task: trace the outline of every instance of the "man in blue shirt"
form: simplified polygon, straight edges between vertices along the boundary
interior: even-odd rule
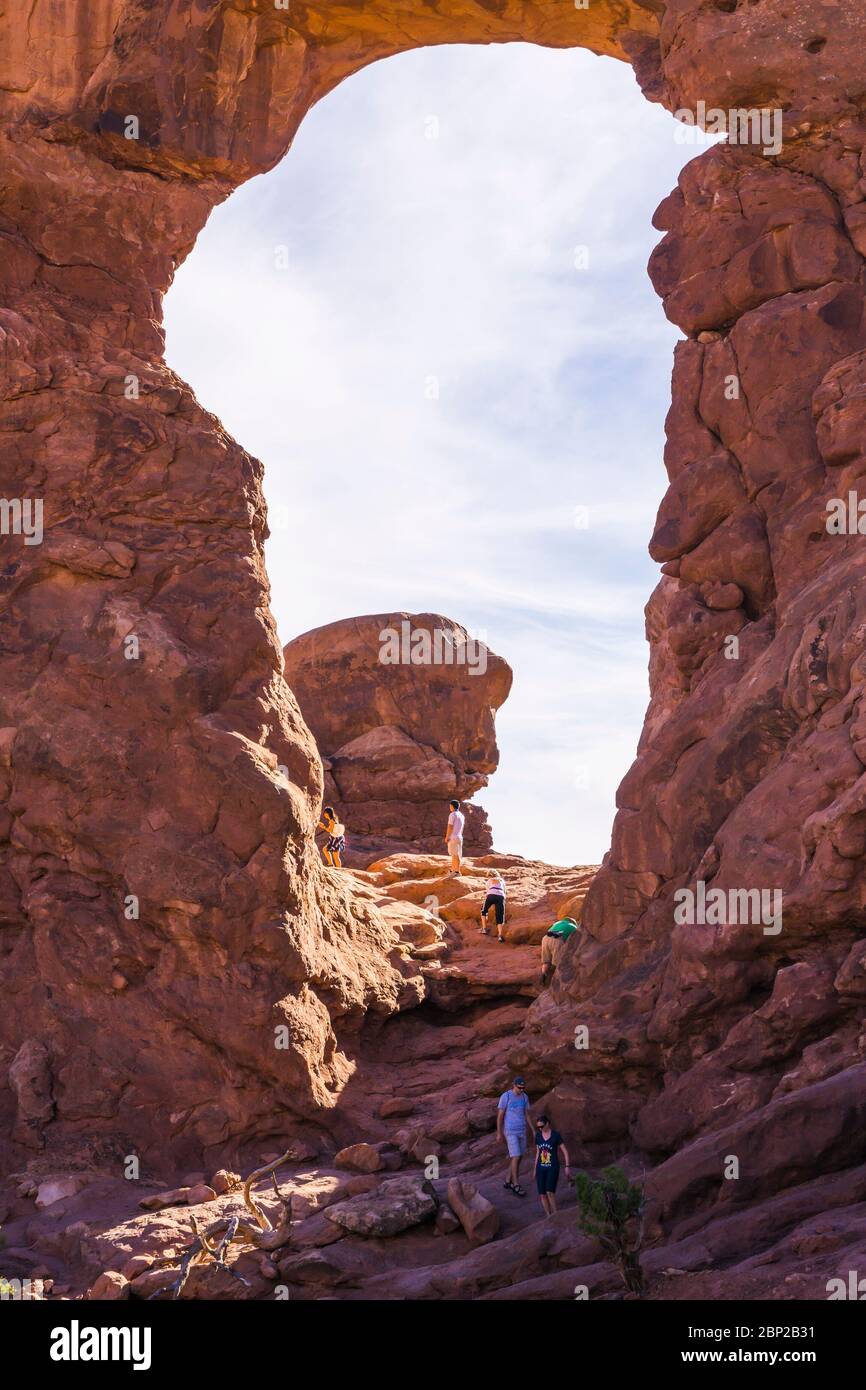
[[[509,1172],[503,1187],[521,1197],[526,1195],[525,1191],[519,1184],[519,1174],[522,1157],[527,1147],[527,1133],[530,1139],[534,1138],[533,1127],[529,1116],[530,1102],[526,1093],[524,1077],[514,1077],[511,1089],[504,1092],[499,1099],[497,1115],[497,1136],[506,1145],[509,1158]]]

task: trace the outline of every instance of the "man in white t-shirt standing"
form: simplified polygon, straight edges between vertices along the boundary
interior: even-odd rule
[[[451,870],[453,875],[459,875],[463,850],[463,837],[465,817],[461,810],[459,801],[453,799],[450,803],[450,812],[445,837],[447,849],[451,859]]]

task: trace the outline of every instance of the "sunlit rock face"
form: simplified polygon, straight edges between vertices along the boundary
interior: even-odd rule
[[[347,827],[347,862],[364,865],[385,854],[402,851],[445,853],[444,836],[451,799],[459,799],[466,817],[464,845],[467,854],[486,853],[494,842],[483,807],[466,801],[487,784],[499,761],[493,717],[511,690],[512,672],[505,661],[459,624],[441,615],[394,612],[337,621],[299,636],[284,647],[285,678],[316,741],[325,769],[324,797]]]
[[[262,560],[265,524],[260,468],[162,362],[161,298],[213,207],[241,182],[278,162],[309,106],[350,73],[380,57],[426,43],[528,40],[628,59],[646,95],[673,110],[763,108],[771,122],[752,144],[715,149],[692,162],[656,217],[663,236],[649,269],[669,316],[687,335],[676,351],[666,457],[670,478],[651,548],[666,571],[647,611],[653,694],[636,762],[622,784],[611,850],[584,907],[591,939],[531,1010],[515,1051],[562,1121],[608,1154],[632,1147],[651,1163],[660,1219],[673,1224],[695,1206],[745,1200],[853,1163],[850,1134],[862,1132],[865,788],[863,539],[857,525],[866,388],[863,256],[866,251],[866,129],[859,120],[866,18],[858,1],[592,0],[588,8],[514,0],[293,4],[69,0],[0,14],[0,489],[34,525],[2,536],[0,631],[0,904],[6,1005],[0,1018],[8,1120],[20,1147],[93,1131],[173,1155],[272,1133],[336,1105],[347,1082],[346,1042],[371,1009],[382,1015],[421,998],[423,987],[376,908],[325,878],[312,839],[324,781],[316,746],[284,679]],[[782,919],[675,921],[676,893],[701,879],[712,889],[783,892]],[[749,1184],[724,1184],[721,1154],[749,1153]],[[575,1022],[589,1025],[590,1047],[573,1048]]]

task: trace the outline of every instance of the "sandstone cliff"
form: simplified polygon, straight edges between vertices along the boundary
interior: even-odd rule
[[[759,107],[780,117],[784,142],[767,157],[757,144],[714,149],[690,164],[657,216],[664,237],[650,267],[667,312],[687,336],[676,355],[667,455],[670,483],[652,546],[666,572],[648,610],[653,695],[638,759],[622,785],[611,850],[585,904],[591,943],[531,1009],[513,1055],[597,1154],[633,1151],[651,1168],[657,1230],[715,1230],[688,1258],[728,1261],[751,1239],[770,1245],[791,1224],[790,1187],[801,1215],[863,1200],[866,780],[863,543],[857,524],[866,383],[866,126],[862,118],[865,15],[857,0],[598,0],[583,11],[554,0],[383,0],[294,4],[289,13],[258,0],[191,7],[181,0],[72,0],[0,13],[0,489],[4,498],[44,503],[44,544],[4,534],[0,620],[0,921],[4,975],[2,1115],[20,1153],[71,1135],[111,1136],[172,1158],[275,1132],[335,1107],[350,1079],[346,1048],[365,1019],[420,998],[424,984],[377,905],[323,875],[312,838],[323,781],[314,742],[287,687],[266,591],[261,470],[162,362],[161,298],[215,203],[282,157],[308,107],[359,66],[421,43],[518,40],[578,46],[631,61],[646,96],[672,109]],[[781,890],[783,927],[676,923],[673,894],[700,881],[729,890]],[[853,528],[829,534],[826,505],[855,492]],[[586,1022],[595,1044],[580,1055],[570,1043],[576,1022]],[[715,1219],[764,1203],[752,1228]],[[746,1181],[726,1184],[721,1164],[739,1153]]]

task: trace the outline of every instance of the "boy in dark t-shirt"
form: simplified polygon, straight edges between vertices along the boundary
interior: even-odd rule
[[[557,1210],[555,1194],[560,1172],[560,1152],[568,1176],[570,1165],[569,1156],[561,1135],[553,1128],[549,1119],[545,1114],[538,1118],[535,1138],[536,1150],[535,1166],[534,1170],[537,1188],[543,1209],[547,1216],[552,1216]]]

